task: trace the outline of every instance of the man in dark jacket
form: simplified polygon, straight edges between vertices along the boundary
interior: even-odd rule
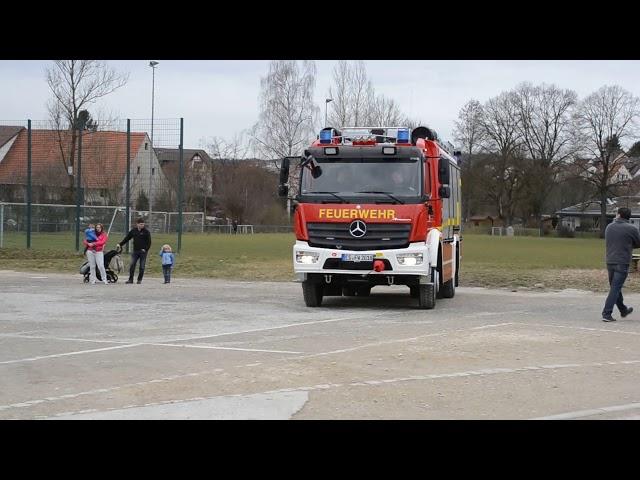
[[[632,258],[632,249],[640,247],[640,231],[633,225],[629,223],[631,216],[631,210],[625,207],[620,207],[614,221],[609,224],[605,231],[606,253],[606,259],[610,288],[602,314],[602,320],[606,322],[616,321],[612,316],[614,304],[619,308],[622,317],[626,317],[633,311],[633,307],[625,307],[621,290],[628,274],[629,268]]]
[[[129,278],[126,284],[132,284],[137,261],[140,260],[140,265],[137,280],[137,284],[141,284],[144,273],[147,254],[151,246],[151,236],[150,231],[145,228],[145,224],[143,218],[138,218],[136,222],[136,228],[130,230],[124,239],[120,242],[118,244],[120,248],[132,239],[133,239],[133,251],[131,257],[131,263],[129,271]]]

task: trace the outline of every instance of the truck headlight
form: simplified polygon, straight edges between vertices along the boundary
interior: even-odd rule
[[[423,262],[423,253],[407,253],[405,254],[397,254],[396,257],[399,264],[405,266],[410,266],[421,265]]]
[[[319,260],[319,253],[302,251],[296,251],[296,262],[302,264],[316,264]]]

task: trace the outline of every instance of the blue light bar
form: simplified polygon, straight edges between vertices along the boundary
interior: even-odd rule
[[[397,136],[397,143],[409,143],[409,130],[407,129],[398,129]]]
[[[326,130],[321,130],[320,135],[320,143],[323,144],[330,144],[332,141],[332,132],[331,128]]]

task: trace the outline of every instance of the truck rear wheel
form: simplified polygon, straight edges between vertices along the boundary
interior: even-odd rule
[[[302,283],[303,295],[305,303],[307,307],[317,307],[321,305],[323,297],[323,285],[318,283],[311,283],[306,281]]]
[[[441,287],[442,289],[441,293],[443,298],[453,298],[455,295],[455,288],[458,282],[457,278],[459,261],[458,260],[458,255],[456,251],[456,272],[453,278],[448,281],[443,283]]]
[[[445,298],[453,298],[455,295],[455,279],[452,278],[452,279],[448,281],[443,283],[442,288],[442,297]]]

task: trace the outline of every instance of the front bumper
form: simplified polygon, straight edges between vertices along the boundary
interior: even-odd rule
[[[394,276],[415,276],[426,277],[430,276],[430,265],[433,258],[430,254],[428,246],[425,242],[410,243],[409,247],[401,249],[381,250],[355,251],[340,249],[332,249],[312,247],[305,241],[296,241],[293,250],[293,259],[294,271],[299,281],[305,281],[309,274],[363,276],[379,276],[383,277]],[[325,268],[328,259],[340,259],[343,254],[373,254],[375,259],[383,260],[389,267],[381,272],[376,272],[372,269]],[[423,253],[423,264],[409,266],[400,264],[397,259],[397,254],[406,254],[409,253]],[[318,255],[318,262],[310,264],[304,264],[296,262],[296,254],[301,251],[313,253]]]

